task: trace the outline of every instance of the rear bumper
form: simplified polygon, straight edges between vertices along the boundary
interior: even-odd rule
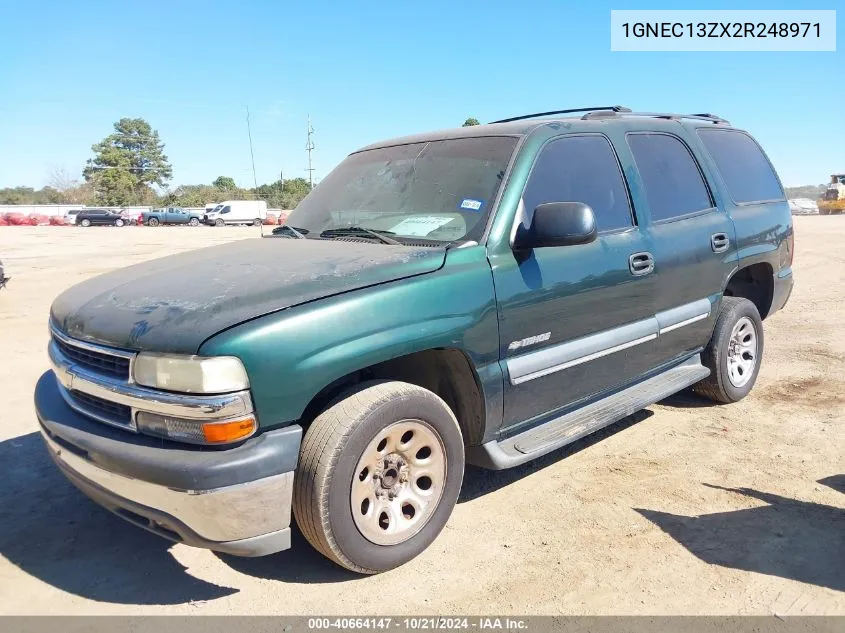
[[[290,548],[291,493],[302,430],[297,426],[267,432],[230,449],[194,448],[139,436],[92,421],[73,410],[62,399],[53,372],[46,372],[36,385],[35,402],[41,433],[51,457],[66,477],[92,500],[127,520],[171,540],[240,556],[260,556]]]
[[[774,274],[774,282],[772,304],[769,315],[785,307],[791,295],[794,284],[791,266],[780,270]]]

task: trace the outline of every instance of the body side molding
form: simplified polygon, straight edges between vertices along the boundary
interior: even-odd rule
[[[506,363],[511,384],[516,385],[566,369],[655,339],[659,336],[707,318],[711,312],[711,301],[707,297],[656,314],[655,316],[601,332],[507,359]]]

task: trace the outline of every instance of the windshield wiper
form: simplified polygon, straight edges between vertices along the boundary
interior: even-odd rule
[[[348,235],[365,235],[379,240],[383,243],[393,245],[402,245],[402,243],[387,236],[396,234],[390,231],[374,230],[359,226],[352,226],[348,227],[324,230],[319,237],[332,237]]]
[[[298,239],[306,239],[305,235],[301,231],[303,229],[297,229],[291,226],[287,225],[284,225],[276,227],[272,230],[272,235],[278,235],[284,232],[284,231],[288,231],[294,235]]]

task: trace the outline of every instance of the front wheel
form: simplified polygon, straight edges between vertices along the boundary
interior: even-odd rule
[[[694,391],[716,402],[725,404],[739,401],[751,391],[758,375],[763,354],[764,342],[762,321],[755,305],[747,299],[735,297],[723,297],[721,307],[711,339],[702,355],[702,361],[711,371],[709,376],[694,386]]]
[[[428,390],[403,382],[366,383],[322,412],[309,427],[303,439],[293,492],[293,511],[299,527],[310,544],[332,561],[357,573],[372,574],[398,567],[424,551],[440,533],[450,515],[459,495],[464,471],[464,450],[462,434],[452,411],[440,397]]]
[[[261,219],[257,218],[253,220],[253,226],[260,226],[262,222]]]
[[[218,227],[223,227],[225,223],[224,222],[222,219],[217,219],[216,221],[215,219],[214,225]]]
[[[120,219],[119,219],[115,221],[115,226],[118,227],[123,227],[125,223],[124,220]]]
[[[194,217],[189,220],[189,225],[193,227],[195,227],[199,225],[199,219]]]

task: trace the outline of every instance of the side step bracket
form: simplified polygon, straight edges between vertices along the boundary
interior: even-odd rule
[[[701,364],[699,354],[688,360],[642,382],[633,385],[619,392],[552,419],[541,425],[500,441],[495,440],[482,445],[467,448],[467,462],[477,466],[498,470],[510,468],[527,462],[578,440],[593,432],[620,420],[693,384],[708,376],[711,371]]]

